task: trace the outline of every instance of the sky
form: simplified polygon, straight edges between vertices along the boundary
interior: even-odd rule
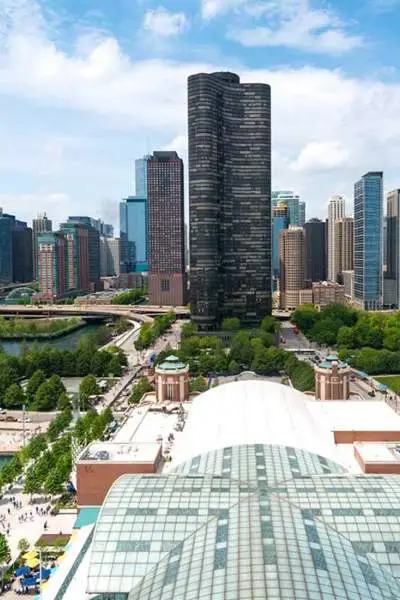
[[[187,161],[186,79],[190,73],[235,70],[244,82],[268,82],[272,91],[272,189],[294,189],[307,204],[307,217],[325,217],[329,195],[338,193],[347,196],[347,214],[353,213],[353,182],[369,170],[384,170],[385,190],[400,186],[400,55],[398,51],[398,33],[400,25],[400,0],[170,0],[40,0],[0,0],[0,207],[28,222],[44,210],[57,224],[71,214],[84,214],[117,224],[119,199],[134,192],[134,159],[154,150],[175,149]]]

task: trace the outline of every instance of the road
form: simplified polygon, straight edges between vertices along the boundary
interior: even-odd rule
[[[295,332],[294,327],[290,322],[286,321],[282,322],[280,336],[285,340],[284,344],[280,343],[280,347],[281,347],[287,350],[290,349],[306,349],[311,348],[311,344],[304,335],[300,331],[297,335]]]

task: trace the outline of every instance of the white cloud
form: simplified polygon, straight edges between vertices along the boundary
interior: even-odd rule
[[[315,53],[342,54],[361,45],[364,41],[360,36],[352,35],[348,32],[346,24],[340,21],[336,15],[328,9],[320,10],[312,8],[311,0],[251,0],[208,0],[212,3],[209,8],[210,16],[215,16],[218,12],[241,8],[245,22],[239,27],[231,27],[228,33],[228,37],[247,47],[277,46],[288,47]],[[255,18],[257,23],[246,21],[245,16]]]
[[[190,73],[230,68],[228,64],[189,63],[160,60],[134,61],[126,55],[114,37],[95,39],[90,45],[76,43],[77,52],[68,53],[49,38],[41,27],[34,27],[31,20],[28,28],[22,29],[17,22],[7,30],[0,48],[0,95],[11,103],[23,100],[26,105],[26,120],[32,119],[29,107],[44,106],[53,130],[32,159],[32,152],[16,145],[10,130],[5,135],[0,116],[0,165],[3,191],[7,169],[3,169],[9,155],[16,164],[23,159],[24,178],[13,178],[12,193],[0,199],[8,210],[17,210],[21,219],[47,208],[49,215],[64,218],[67,213],[85,206],[85,212],[97,216],[103,197],[114,203],[126,192],[129,160],[158,148],[175,148],[184,155],[186,144],[186,78]],[[243,70],[241,76],[243,82],[257,81],[270,83],[272,88],[273,186],[297,189],[307,202],[309,216],[324,214],[323,199],[335,192],[351,195],[353,182],[370,169],[384,169],[388,187],[399,186],[398,159],[400,152],[400,84],[391,81],[384,83],[373,77],[365,80],[345,76],[341,72],[318,68],[305,67],[301,69]],[[64,125],[72,139],[92,136],[94,147],[102,149],[99,157],[92,149],[66,138]],[[47,189],[38,193],[38,181],[45,172]],[[89,120],[99,133],[99,140],[85,129]],[[65,122],[58,125],[55,114],[61,114]],[[65,194],[63,202],[56,201],[59,193]],[[27,193],[21,195],[15,192],[15,187]],[[119,153],[122,143],[127,148]],[[18,144],[24,143],[21,135]]]
[[[238,8],[246,4],[250,0],[201,0],[201,11],[203,19],[211,19],[216,17],[217,15],[225,13]]]
[[[311,142],[304,146],[295,161],[291,163],[291,167],[294,171],[301,172],[312,172],[333,170],[345,166],[349,160],[349,152],[341,146],[340,141],[318,141],[316,142]]]
[[[173,13],[161,6],[156,9],[149,10],[145,15],[143,23],[143,28],[158,36],[165,37],[175,36],[183,33],[188,26],[188,20],[186,16],[183,12]]]

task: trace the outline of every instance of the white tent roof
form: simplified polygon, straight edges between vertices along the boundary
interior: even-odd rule
[[[229,446],[262,443],[297,447],[324,456],[333,460],[337,460],[333,436],[326,424],[315,420],[308,408],[310,402],[306,395],[285,385],[261,380],[251,380],[220,385],[197,397],[193,402],[186,425],[175,450],[175,461],[181,462],[199,454]]]

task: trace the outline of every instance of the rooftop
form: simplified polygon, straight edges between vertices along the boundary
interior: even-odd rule
[[[159,365],[156,367],[159,369],[172,371],[177,370],[183,369],[188,365],[186,365],[182,362],[181,362],[179,358],[173,355],[170,355]]]
[[[153,443],[130,443],[100,442],[90,444],[81,454],[78,459],[79,462],[87,461],[91,462],[95,461],[104,462],[115,462],[119,463],[124,462],[153,463],[157,458],[159,451],[159,445],[155,439]]]
[[[396,464],[400,463],[400,443],[365,443],[359,442],[355,444],[355,449],[361,457],[364,463],[370,463]]]
[[[344,400],[342,401],[311,401],[309,405],[309,409],[315,420],[319,422],[322,427],[327,427],[331,431],[339,430],[344,431],[400,431],[400,416],[393,411],[384,401]]]

